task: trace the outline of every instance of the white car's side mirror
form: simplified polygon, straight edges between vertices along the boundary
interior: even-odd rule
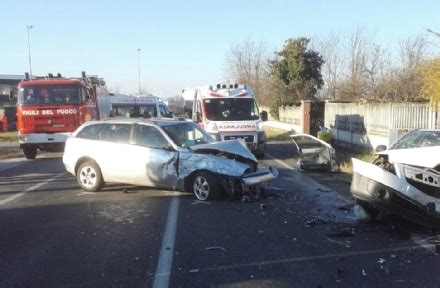
[[[376,147],[376,151],[377,153],[387,150],[387,146],[383,145],[379,145]]]

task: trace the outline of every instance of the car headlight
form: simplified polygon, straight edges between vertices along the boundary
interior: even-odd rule
[[[19,138],[21,142],[26,142],[30,141],[30,137],[26,135],[20,135]]]
[[[263,131],[264,131],[264,123],[262,122],[258,122],[257,125],[257,130],[258,132]]]
[[[218,128],[215,122],[207,122],[206,125],[205,129],[208,131],[213,132],[218,132]]]

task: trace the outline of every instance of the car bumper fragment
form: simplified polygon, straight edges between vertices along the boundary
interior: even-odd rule
[[[247,174],[242,177],[242,181],[245,186],[251,186],[255,185],[274,180],[278,177],[278,171],[276,168],[272,167],[262,167],[264,168],[260,168],[255,172],[248,174]]]

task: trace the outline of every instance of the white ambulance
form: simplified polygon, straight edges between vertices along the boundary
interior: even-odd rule
[[[218,141],[223,140],[244,139],[249,149],[259,158],[264,157],[266,146],[266,136],[263,127],[263,121],[267,121],[267,112],[263,110],[260,116],[259,111],[252,89],[245,85],[224,85],[217,84],[215,87],[211,86],[203,86],[184,90],[184,95],[187,99],[189,95],[192,95],[193,101],[192,120],[201,126]]]

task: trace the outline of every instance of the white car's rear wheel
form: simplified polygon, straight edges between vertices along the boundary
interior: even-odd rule
[[[78,168],[77,173],[77,181],[80,186],[84,189],[88,191],[92,191],[94,192],[100,190],[103,184],[103,178],[99,166],[93,161],[86,161],[81,164]]]

